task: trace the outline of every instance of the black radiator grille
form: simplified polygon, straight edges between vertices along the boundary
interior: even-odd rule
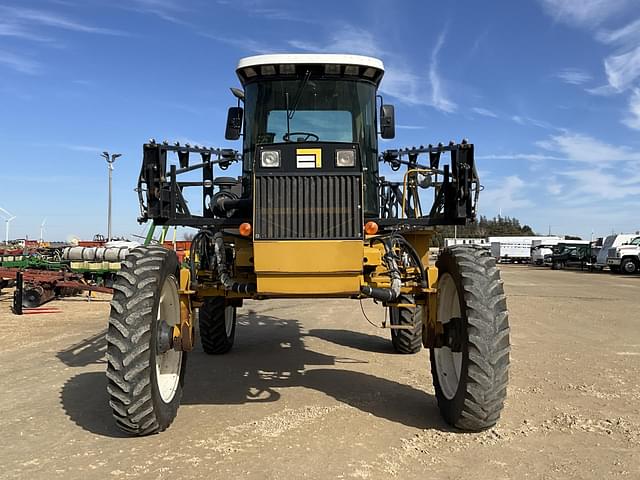
[[[255,239],[362,239],[361,186],[361,175],[315,175],[294,175],[256,176],[255,207]]]

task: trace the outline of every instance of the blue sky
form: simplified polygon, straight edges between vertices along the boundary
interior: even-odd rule
[[[114,234],[141,234],[145,228],[137,224],[138,207],[134,188],[141,160],[141,145],[149,138],[240,148],[222,139],[227,108],[235,103],[227,87],[239,85],[234,72],[238,57],[270,52],[313,52],[356,53],[381,57],[387,70],[381,88],[386,102],[396,104],[397,139],[381,145],[386,148],[469,139],[474,143],[484,189],[480,198],[480,214],[516,216],[539,232],[588,236],[640,230],[640,1],[610,0],[376,1],[157,0],[78,0],[22,1],[0,0],[0,205],[18,217],[11,223],[11,236],[37,238],[42,220],[46,218],[45,238],[92,237],[94,233],[106,233],[106,165],[98,154],[104,150],[123,153],[114,173]]]

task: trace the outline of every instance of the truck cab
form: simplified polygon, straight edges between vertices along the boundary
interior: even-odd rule
[[[626,274],[632,274],[640,272],[640,235],[628,242],[608,250],[607,264],[613,272],[620,272]]]

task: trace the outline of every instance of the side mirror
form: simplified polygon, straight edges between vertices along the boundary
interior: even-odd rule
[[[240,107],[232,107],[228,109],[228,114],[225,133],[225,139],[230,140],[236,140],[240,138],[242,128],[243,114],[243,109]]]
[[[395,136],[395,122],[394,105],[381,105],[380,110],[380,133],[382,138],[387,139],[393,139]]]

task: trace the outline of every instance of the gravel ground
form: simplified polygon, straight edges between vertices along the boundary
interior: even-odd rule
[[[247,302],[240,313],[236,344],[231,354],[208,358],[199,348],[190,355],[183,404],[173,425],[163,434],[142,438],[126,438],[113,426],[105,392],[104,331],[108,314],[107,296],[89,302],[79,297],[53,302],[63,313],[17,317],[9,313],[10,299],[6,290],[0,297],[0,326],[5,333],[0,352],[3,371],[0,393],[4,413],[0,419],[0,478],[56,479],[119,478],[393,478],[556,479],[640,478],[640,277],[551,270],[522,266],[505,266],[502,270],[508,297],[512,334],[512,366],[508,400],[501,420],[495,429],[475,435],[450,430],[439,417],[426,352],[408,356],[393,354],[386,330],[375,329],[364,320],[357,302],[322,300]],[[382,320],[383,311],[368,301],[363,305],[371,319]]]

